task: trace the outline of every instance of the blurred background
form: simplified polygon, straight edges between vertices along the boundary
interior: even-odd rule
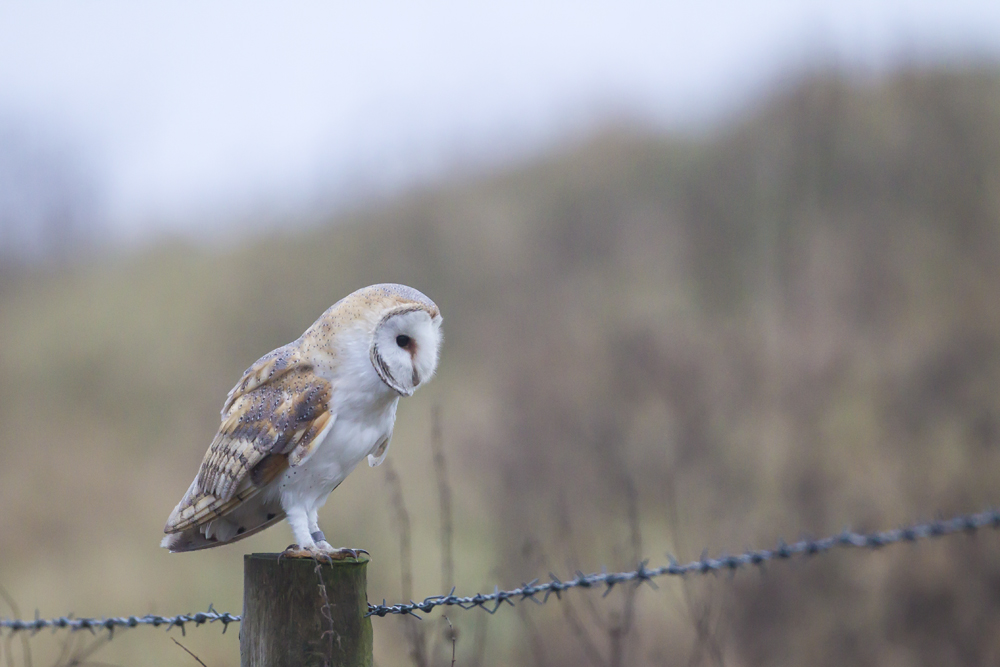
[[[285,524],[227,548],[173,556],[158,548],[163,522],[189,483],[217,427],[222,398],[254,359],[298,336],[328,305],[362,285],[391,281],[412,285],[436,300],[444,315],[445,343],[438,379],[401,405],[388,466],[359,469],[332,495],[320,518],[332,542],[371,550],[370,600],[511,587],[548,573],[632,568],[640,557],[686,559],[842,530],[882,528],[1000,504],[1000,3],[879,1],[707,3],[379,3],[13,2],[0,8],[0,583],[23,616],[161,614],[242,608],[242,553],[282,550],[291,539]],[[727,577],[660,580],[658,590],[573,592],[561,603],[503,609],[494,616],[453,609],[458,665],[980,665],[1000,662],[1000,543],[991,533],[869,553],[841,553]],[[92,637],[39,634],[30,640],[33,664],[194,665],[162,630],[126,630],[85,658]],[[446,628],[437,611],[418,628],[410,618],[373,619],[378,665],[450,665]],[[238,636],[213,626],[190,631],[182,641],[209,666],[238,665]],[[453,573],[443,540],[438,477],[443,459],[453,503]],[[21,644],[2,639],[15,664],[27,664]],[[409,532],[413,557],[401,555],[400,539]]]

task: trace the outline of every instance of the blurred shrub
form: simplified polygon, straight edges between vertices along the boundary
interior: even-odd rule
[[[441,403],[456,502],[457,580],[462,591],[573,569],[634,566],[636,543],[655,561],[667,550],[684,558],[852,526],[861,530],[995,503],[1000,439],[1000,72],[987,67],[965,71],[906,71],[872,83],[821,74],[782,90],[746,117],[708,137],[683,140],[617,127],[570,151],[487,179],[409,194],[380,208],[337,217],[321,229],[214,252],[175,246],[62,275],[28,274],[0,296],[0,456],[0,501],[16,510],[0,515],[0,548],[12,573],[33,572],[29,546],[57,530],[65,545],[98,553],[138,539],[119,524],[158,527],[188,480],[216,424],[215,412],[229,386],[257,356],[293,338],[333,301],[356,287],[379,281],[407,282],[431,295],[444,310],[446,339],[440,379],[402,408],[393,451],[415,522],[416,594],[438,592],[435,509],[426,436],[430,404]],[[1000,658],[995,626],[1000,615],[996,539],[988,536],[874,554],[842,554],[721,581],[662,582],[662,590],[593,601],[578,591],[566,603],[490,617],[485,655],[488,664],[987,664]],[[325,519],[390,564],[373,570],[372,597],[396,597],[395,546],[371,472],[360,471],[333,497]],[[178,576],[201,581],[233,564],[226,553],[170,563]],[[399,624],[383,619],[376,630],[382,660],[405,660]],[[205,606],[194,586],[159,590],[154,599]],[[119,521],[80,523],[96,506]],[[472,617],[453,619],[463,638],[474,637]],[[279,529],[247,547],[288,541]],[[470,639],[458,642],[468,661],[481,650]],[[148,558],[162,568],[151,536]]]

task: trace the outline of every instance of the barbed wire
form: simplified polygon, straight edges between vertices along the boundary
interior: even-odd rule
[[[157,626],[166,626],[167,630],[177,626],[181,629],[182,635],[186,635],[185,625],[192,622],[196,627],[208,623],[222,622],[224,634],[230,623],[239,623],[242,617],[225,612],[216,612],[210,604],[208,610],[204,612],[166,616],[151,614],[140,616],[97,618],[76,618],[71,615],[49,619],[35,618],[34,620],[0,619],[0,628],[14,631],[30,631],[34,634],[46,628],[59,629],[68,629],[72,631],[87,630],[91,631],[106,630],[112,635],[115,628],[131,628],[146,625]]]
[[[819,555],[837,548],[849,548],[875,550],[900,542],[916,542],[960,533],[973,534],[985,528],[1000,529],[1000,510],[988,510],[979,513],[960,515],[948,519],[923,522],[896,529],[863,533],[846,530],[838,534],[819,539],[803,539],[790,544],[780,540],[775,549],[748,550],[736,555],[722,554],[712,559],[705,553],[700,559],[682,564],[668,554],[668,565],[654,568],[647,567],[648,560],[641,562],[633,571],[621,572],[577,573],[574,578],[563,581],[550,572],[550,581],[541,583],[536,579],[510,590],[500,590],[497,586],[492,593],[480,593],[470,596],[454,596],[454,588],[449,594],[427,597],[423,601],[395,604],[369,605],[366,616],[409,615],[422,618],[417,612],[428,613],[437,607],[480,608],[493,615],[502,605],[529,600],[542,605],[554,594],[560,600],[562,592],[570,589],[603,587],[605,596],[617,585],[630,583],[656,585],[653,579],[664,576],[681,576],[735,571],[753,565],[760,566],[770,561]],[[112,632],[116,628],[129,628],[143,625],[177,627],[185,634],[185,624],[192,623],[197,627],[209,623],[221,622],[225,631],[230,623],[240,622],[242,616],[217,612],[210,606],[207,612],[169,616],[154,615],[102,618],[75,618],[70,616],[48,619],[21,620],[0,618],[0,630],[39,632],[45,628]]]
[[[635,570],[624,572],[577,573],[574,578],[563,582],[550,572],[550,582],[540,583],[536,579],[512,590],[500,590],[496,587],[492,593],[461,597],[454,596],[454,588],[449,595],[427,597],[421,602],[390,605],[369,605],[367,616],[397,614],[419,616],[416,611],[427,613],[439,606],[457,606],[464,609],[479,607],[491,614],[495,613],[502,604],[528,600],[540,604],[547,602],[552,593],[559,599],[563,591],[574,588],[605,587],[605,597],[616,585],[634,582],[638,585],[646,582],[655,588],[654,578],[668,575],[679,576],[734,571],[750,565],[760,565],[776,559],[789,559],[796,556],[812,556],[828,552],[836,547],[869,549],[873,550],[900,542],[912,542],[964,532],[970,534],[987,527],[1000,529],[1000,510],[989,510],[980,513],[961,515],[949,519],[924,522],[893,530],[859,533],[847,530],[836,535],[820,539],[805,539],[789,544],[781,540],[775,549],[748,550],[738,555],[723,554],[715,558],[709,558],[706,553],[698,560],[682,564],[668,554],[669,565],[651,569],[647,567],[648,560],[642,561]]]

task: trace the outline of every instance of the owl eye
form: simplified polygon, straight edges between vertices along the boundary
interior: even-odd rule
[[[411,340],[410,336],[404,335],[400,335],[396,337],[396,342],[398,346],[402,348],[406,348],[410,344]]]

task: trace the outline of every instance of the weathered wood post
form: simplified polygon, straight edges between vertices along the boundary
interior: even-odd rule
[[[366,573],[368,558],[350,559],[319,565],[311,559],[291,558],[278,559],[278,554],[264,553],[244,555],[244,603],[240,634],[241,667],[298,667],[302,666],[371,667],[373,660],[372,628],[370,619],[363,616],[367,612]]]

